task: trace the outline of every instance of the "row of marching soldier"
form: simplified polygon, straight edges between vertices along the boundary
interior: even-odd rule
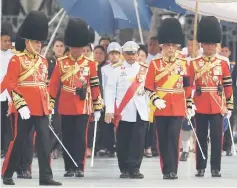
[[[65,56],[55,59],[56,64],[51,73],[51,77],[48,83],[48,63],[46,59],[39,55],[41,48],[41,41],[46,40],[48,32],[48,23],[47,18],[44,14],[33,10],[26,18],[18,32],[19,39],[22,44],[19,49],[21,52],[11,58],[6,75],[1,84],[1,91],[8,90],[12,103],[9,107],[14,126],[14,137],[10,144],[3,163],[2,174],[3,184],[15,185],[12,177],[14,172],[18,169],[22,156],[22,150],[28,136],[34,125],[37,134],[36,141],[39,164],[39,185],[61,185],[61,183],[54,181],[50,163],[50,155],[51,151],[49,133],[49,115],[57,113],[61,115],[62,141],[68,152],[63,152],[65,171],[64,177],[84,177],[85,163],[87,152],[87,145],[88,125],[90,121],[104,122],[108,124],[103,133],[111,135],[111,139],[103,141],[104,147],[113,154],[114,136],[114,127],[116,131],[116,150],[119,168],[121,173],[120,178],[130,178],[141,179],[145,177],[140,171],[145,148],[147,132],[152,123],[157,132],[161,168],[164,179],[178,179],[179,141],[181,127],[184,119],[193,127],[191,119],[195,117],[197,140],[200,144],[196,151],[197,172],[196,177],[204,177],[207,161],[207,149],[208,129],[210,123],[210,137],[212,145],[211,154],[211,173],[213,177],[221,177],[222,126],[223,116],[230,118],[233,107],[232,84],[228,63],[220,56],[216,55],[217,44],[221,42],[221,32],[218,20],[214,17],[204,17],[199,23],[197,40],[201,43],[204,52],[195,59],[187,60],[178,50],[184,37],[180,23],[177,19],[169,18],[164,20],[158,31],[158,41],[162,49],[161,54],[150,60],[148,64],[137,61],[137,53],[141,48],[133,41],[126,42],[122,47],[117,43],[112,42],[107,49],[110,62],[98,65],[94,60],[83,55],[83,51],[89,42],[90,35],[87,23],[78,18],[69,19],[65,32],[64,43],[70,48]],[[57,102],[58,108],[54,106]],[[31,28],[35,28],[33,33]]]

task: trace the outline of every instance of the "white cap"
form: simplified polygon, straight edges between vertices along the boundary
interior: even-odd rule
[[[119,43],[115,42],[111,42],[108,47],[107,50],[107,54],[108,54],[112,51],[116,51],[120,53],[121,53],[121,47]]]
[[[123,52],[137,52],[140,47],[139,46],[136,42],[132,41],[129,41],[125,43],[122,48],[123,50]]]

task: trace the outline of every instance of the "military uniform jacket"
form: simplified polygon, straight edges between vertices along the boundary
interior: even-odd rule
[[[184,59],[178,58],[180,57],[168,58],[164,56],[157,58],[152,61],[149,67],[145,85],[145,89],[150,93],[150,99],[153,106],[152,108],[155,116],[186,116],[186,107],[192,107],[190,79],[188,62]],[[154,102],[158,99],[162,99],[166,101],[166,107],[160,110],[156,108]]]
[[[201,56],[197,58],[192,60],[190,64],[190,69],[192,81],[196,86],[196,90],[194,96],[194,102],[197,109],[197,113],[209,114],[226,113],[227,107],[229,110],[233,110],[232,87],[232,81],[228,65],[228,63],[219,56],[215,55],[210,57]],[[224,88],[222,94],[218,94],[218,85]],[[197,90],[202,90],[198,92]]]
[[[31,54],[26,49],[24,52],[16,54],[11,59],[9,63],[7,74],[4,79],[3,83],[3,87],[7,87],[8,90],[11,95],[13,102],[13,107],[10,112],[15,112],[24,106],[28,106],[31,114],[37,116],[47,115],[50,113],[49,100],[49,96],[46,84],[48,75],[48,64],[46,59],[40,56]]]
[[[59,98],[58,110],[59,114],[66,115],[73,115],[90,114],[94,111],[98,111],[102,109],[102,104],[100,91],[99,84],[99,79],[97,73],[97,64],[93,61],[84,56],[83,55],[76,59],[70,55],[59,58],[52,75],[49,84],[49,90],[51,101],[50,100],[52,108],[55,102],[55,98],[61,82],[61,90]],[[82,83],[87,82],[87,91],[85,100],[81,100],[79,95],[76,95],[76,88],[82,87]]]
[[[116,67],[113,72],[113,76],[109,77],[105,89],[105,99],[106,113],[114,113],[115,111],[115,103],[117,108],[120,104],[129,87],[130,87],[137,75],[140,69],[140,66],[143,66],[147,68],[147,65],[136,62],[132,64],[128,64],[125,60],[121,66]],[[142,120],[147,121],[148,121],[148,102],[147,102],[144,90],[144,84],[145,78],[145,74],[142,82],[143,82],[137,90],[135,95],[133,97],[128,103],[121,113],[122,118],[120,119],[123,121],[132,122],[136,122],[137,114],[138,112]]]

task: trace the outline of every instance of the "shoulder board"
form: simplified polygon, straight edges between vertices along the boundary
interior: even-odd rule
[[[183,61],[187,61],[187,59],[183,57],[177,56],[179,57],[175,57],[178,59]]]
[[[149,65],[145,63],[141,62],[139,62],[140,65],[147,68],[149,67]]]
[[[198,60],[202,58],[201,56],[196,56],[198,57],[193,58],[192,57],[190,61],[193,61]]]
[[[68,56],[64,56],[59,58],[56,60],[60,61],[65,59],[69,57]]]
[[[14,54],[19,57],[24,56],[26,54],[23,52],[18,53]]]
[[[84,58],[90,61],[94,61],[94,59],[93,58],[84,56]]]
[[[112,65],[113,69],[114,68],[118,67],[122,65],[122,62],[119,62]]]
[[[233,62],[230,62],[230,64],[235,65],[237,63]]]
[[[220,55],[216,56],[216,58],[221,60],[228,61],[228,58],[227,58],[223,56]]]
[[[152,57],[151,61],[155,60],[162,59],[162,56],[157,57],[153,58]]]

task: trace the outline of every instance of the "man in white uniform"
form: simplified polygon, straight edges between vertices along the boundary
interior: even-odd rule
[[[7,116],[8,106],[8,102],[12,101],[11,100],[10,95],[9,95],[7,90],[5,90],[0,94],[1,108],[1,157],[3,157],[8,148],[11,138],[11,129],[9,119]],[[6,22],[2,24],[1,35],[1,43],[0,47],[1,49],[0,54],[1,60],[0,79],[0,83],[2,82],[5,75],[6,75],[9,62],[11,58],[14,54],[12,53],[11,49],[9,49],[11,45],[11,31],[9,31],[9,24],[11,23],[6,23]]]
[[[144,83],[147,71],[147,65],[143,63],[139,63],[135,61],[139,47],[134,41],[127,41],[122,48],[123,54],[125,60],[122,65],[114,69],[113,76],[109,78],[105,90],[105,102],[106,110],[105,119],[106,123],[111,123],[112,121],[117,129],[117,152],[118,162],[121,173],[120,178],[131,178],[140,179],[144,178],[144,175],[140,173],[140,167],[142,160],[144,151],[145,135],[146,126],[148,122],[148,102],[147,102],[144,90]]]

